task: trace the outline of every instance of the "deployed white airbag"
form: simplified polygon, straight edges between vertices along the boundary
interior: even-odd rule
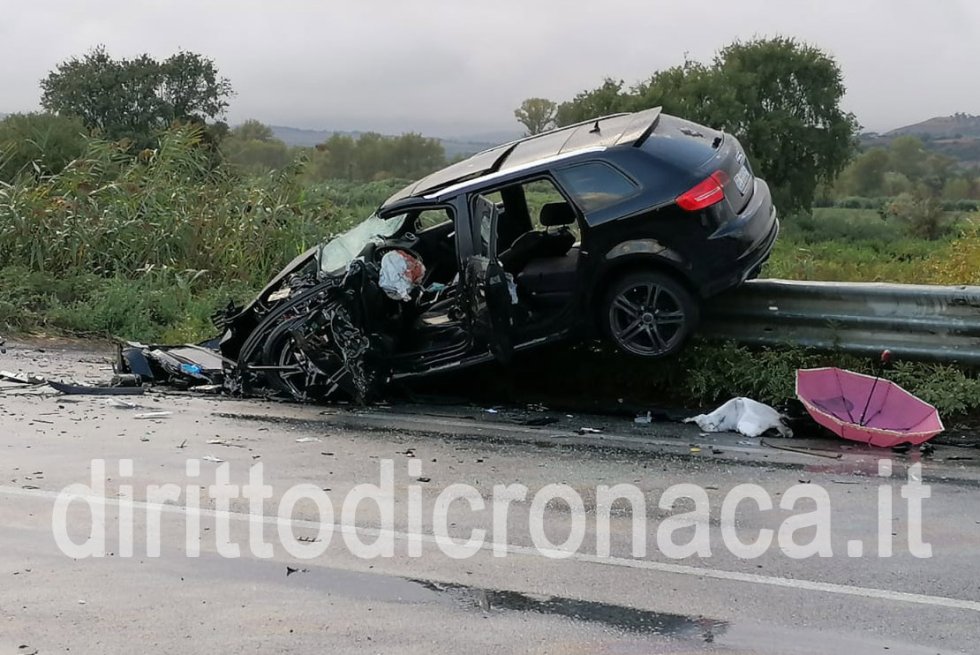
[[[420,260],[404,250],[393,250],[386,253],[381,259],[379,285],[388,297],[396,300],[411,301],[411,291],[422,282],[426,269]]]

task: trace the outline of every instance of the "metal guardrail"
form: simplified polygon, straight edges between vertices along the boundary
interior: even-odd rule
[[[876,355],[886,348],[899,358],[980,366],[980,287],[968,286],[949,287],[874,283],[802,282],[763,279],[751,281],[734,291],[712,299],[705,308],[701,334],[710,338],[731,340],[748,345],[796,345],[822,350],[836,350],[859,355]]]

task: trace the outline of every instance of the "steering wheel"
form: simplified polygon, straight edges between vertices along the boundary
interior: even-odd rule
[[[407,232],[399,237],[386,239],[375,248],[373,255],[377,263],[388,252],[395,250],[403,250],[421,261],[422,259],[416,248],[420,240],[418,236],[411,232]]]

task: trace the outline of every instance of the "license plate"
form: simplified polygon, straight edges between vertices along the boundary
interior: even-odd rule
[[[742,196],[745,194],[752,179],[752,175],[744,164],[735,176],[734,181],[736,187]]]

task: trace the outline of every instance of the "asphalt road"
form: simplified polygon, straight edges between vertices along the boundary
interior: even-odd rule
[[[909,508],[900,491],[917,456],[894,456],[892,478],[876,478],[882,454],[833,442],[772,441],[808,452],[788,452],[736,435],[701,436],[693,427],[670,423],[634,425],[629,419],[558,414],[537,408],[425,407],[329,408],[155,393],[127,399],[141,408],[110,407],[104,397],[67,397],[10,384],[0,390],[0,655],[39,653],[730,653],[786,655],[835,653],[980,653],[980,507],[973,449],[941,448],[920,463],[931,496],[923,501],[922,539],[931,545],[931,558],[914,557],[908,541]],[[723,500],[734,486],[755,483],[775,503],[802,487],[823,490],[831,502],[830,556],[795,559],[776,546],[749,560],[730,552],[721,528]],[[104,354],[85,346],[9,344],[0,368],[86,382],[106,378]],[[696,485],[706,494],[708,512],[690,515],[673,537],[680,544],[705,531],[709,552],[675,559],[661,547],[658,529],[679,513],[695,510],[693,501],[664,509],[657,501],[676,484]],[[788,510],[761,511],[748,502],[736,516],[733,533],[745,543],[816,507],[810,500]],[[232,484],[243,485],[257,463],[271,492],[259,508],[240,498],[220,506],[209,489],[225,464]],[[391,462],[393,484],[379,495],[392,504],[392,520],[368,501],[347,517],[341,509],[359,484],[380,485],[385,462]],[[600,528],[600,485],[632,484],[646,500],[645,507],[612,504],[608,530]],[[300,500],[281,521],[276,511],[298,483],[323,492],[335,509],[332,521],[322,517],[311,500]],[[81,545],[90,534],[105,534],[105,557],[69,557],[56,540],[64,516],[66,537]],[[528,500],[512,502],[498,523],[490,505],[499,484],[527,486]],[[467,484],[486,507],[472,510],[464,499],[436,513],[440,495],[450,484]],[[66,510],[56,499],[70,484],[92,485],[93,459],[106,462],[105,489],[76,489]],[[583,506],[556,501],[538,506],[530,499],[551,484],[567,485]],[[483,529],[493,538],[456,560],[443,552]],[[359,556],[355,541],[391,543],[393,555],[367,559]],[[188,558],[186,534],[196,519],[200,525],[200,556]],[[85,499],[107,498],[104,527],[99,530]],[[323,552],[308,560],[286,547],[281,530],[298,539],[294,546]],[[174,483],[179,496],[163,502],[147,487]],[[582,524],[582,543],[574,549],[548,548],[560,544]],[[796,534],[797,543],[809,543],[820,531],[807,527]],[[891,557],[876,557],[882,535],[892,543]],[[646,553],[635,553],[637,524],[647,541]],[[879,494],[892,498],[891,512],[879,512]],[[265,554],[251,542],[257,532],[272,550]],[[856,541],[864,547],[862,557],[847,556]],[[237,544],[237,559],[217,553]],[[187,460],[195,460],[200,473],[189,476]],[[131,557],[120,534],[133,536]],[[162,418],[139,418],[148,412],[170,412]],[[581,427],[601,429],[599,434],[577,434]],[[444,530],[435,525],[433,516],[445,516]],[[609,554],[597,554],[608,536]]]

